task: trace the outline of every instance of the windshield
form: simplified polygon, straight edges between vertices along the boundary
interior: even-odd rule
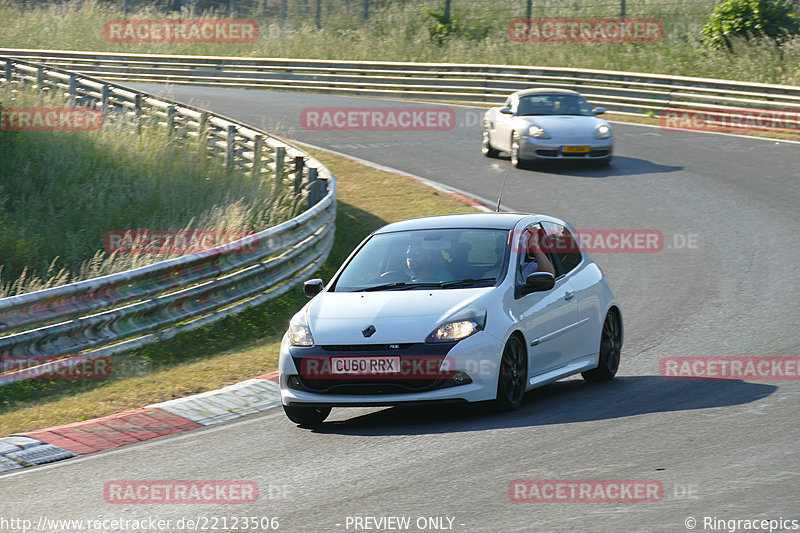
[[[518,106],[517,115],[569,115],[592,116],[592,108],[588,101],[582,96],[569,94],[531,94],[520,98]]]
[[[398,232],[374,235],[347,264],[336,281],[333,291],[340,292],[390,290],[405,290],[439,288],[443,289],[492,286],[498,282],[505,270],[508,231],[489,229],[438,229]]]

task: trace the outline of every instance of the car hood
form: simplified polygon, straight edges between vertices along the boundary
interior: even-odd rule
[[[518,116],[517,118],[527,124],[526,128],[534,124],[544,129],[546,133],[553,137],[567,137],[571,136],[580,137],[593,137],[595,128],[602,124],[608,123],[604,120],[595,116],[559,115]]]
[[[316,345],[402,343],[423,342],[433,329],[454,313],[474,302],[493,289],[493,287],[437,290],[420,290],[365,292],[322,292],[309,303],[307,309],[308,322]],[[361,331],[371,325],[375,327],[375,333],[366,338]]]

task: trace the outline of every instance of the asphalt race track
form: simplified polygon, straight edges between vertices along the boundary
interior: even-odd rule
[[[569,220],[579,229],[655,229],[664,233],[664,248],[656,253],[601,253],[592,256],[606,271],[624,312],[626,338],[617,380],[593,385],[574,377],[529,393],[520,410],[497,416],[480,407],[337,409],[318,431],[298,430],[278,409],[204,429],[0,476],[0,516],[101,519],[170,519],[174,532],[179,518],[251,516],[279,518],[279,532],[376,531],[355,526],[354,517],[411,517],[410,531],[431,531],[429,518],[442,516],[444,529],[457,532],[554,531],[686,531],[694,518],[696,531],[728,530],[714,519],[800,519],[800,380],[666,380],[659,377],[659,360],[672,356],[800,356],[800,238],[800,144],[615,124],[615,158],[610,167],[546,166],[531,170],[515,170],[506,159],[487,159],[478,152],[482,109],[455,107],[457,125],[449,131],[358,132],[306,131],[301,128],[301,110],[309,107],[430,105],[360,98],[171,86],[164,94],[294,139],[431,179],[494,201],[508,172],[502,203],[512,209],[549,214]],[[105,503],[102,486],[110,480],[250,480],[262,488],[258,503],[246,505],[126,505]],[[655,503],[514,503],[509,499],[509,484],[516,479],[561,480],[660,480],[664,499]],[[134,85],[155,93],[159,85]]]

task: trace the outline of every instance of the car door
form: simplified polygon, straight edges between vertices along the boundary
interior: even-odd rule
[[[567,276],[561,275],[557,269],[555,286],[549,291],[530,293],[516,297],[512,306],[512,311],[526,337],[528,354],[528,373],[529,379],[567,364],[573,353],[575,341],[575,325],[577,321],[577,305],[574,299],[574,291]],[[527,247],[536,245],[541,226],[535,223],[522,231],[516,243],[518,252],[515,267],[516,284],[523,285],[521,268],[525,259]],[[546,252],[552,262],[556,263],[551,253]],[[535,234],[537,240],[531,241]]]
[[[569,280],[575,294],[574,299],[577,305],[578,321],[575,328],[575,349],[569,360],[575,361],[583,359],[597,352],[600,334],[601,319],[603,295],[600,283],[602,279],[602,272],[596,264],[589,260],[585,260],[583,255],[577,243],[578,239],[577,235],[571,230],[562,225],[550,222],[543,222],[544,227],[548,234],[555,236],[553,251],[557,266]]]

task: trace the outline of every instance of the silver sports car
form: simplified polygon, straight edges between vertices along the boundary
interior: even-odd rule
[[[482,153],[488,157],[496,157],[500,151],[509,153],[514,167],[523,168],[526,162],[534,160],[593,160],[603,164],[609,163],[612,157],[613,145],[611,124],[596,116],[606,111],[600,107],[593,108],[585,98],[576,91],[560,89],[539,88],[520,91],[511,94],[502,107],[492,108],[485,113],[482,137]]]

